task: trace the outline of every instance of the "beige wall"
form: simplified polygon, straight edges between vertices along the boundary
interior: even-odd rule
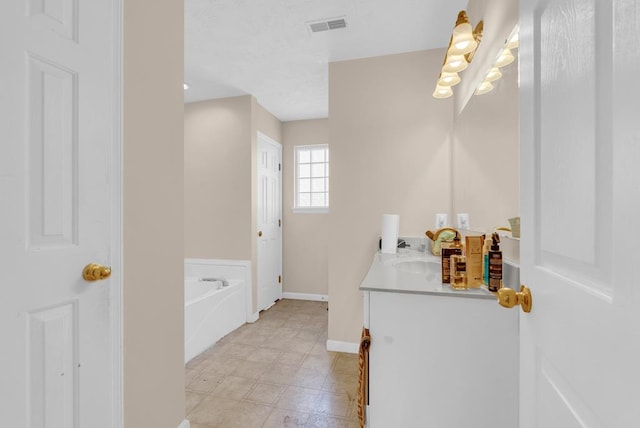
[[[328,144],[328,119],[318,119],[287,122],[283,123],[283,205],[284,217],[283,240],[283,292],[328,295],[328,235],[329,219],[328,214],[295,214],[291,211],[294,204],[294,146],[299,145]]]
[[[455,122],[453,142],[453,158],[455,166],[453,174],[453,213],[467,212],[470,216],[470,227],[475,230],[488,231],[497,226],[509,226],[508,218],[519,216],[519,101],[517,79],[517,67],[515,63],[502,70],[504,77],[495,83],[495,89],[488,94],[473,97]]]
[[[400,214],[400,235],[420,236],[433,224],[435,213],[449,211],[451,205],[449,168],[450,158],[449,140],[453,117],[451,100],[436,100],[431,95],[444,53],[442,49],[332,63],[329,68],[329,140],[331,155],[331,187],[329,225],[329,340],[358,343],[362,323],[362,298],[358,287],[367,272],[378,245],[382,213]]]
[[[184,114],[184,159],[185,169],[184,192],[185,196],[184,215],[185,245],[184,257],[197,258],[252,260],[253,306],[255,311],[257,301],[256,260],[257,248],[256,231],[256,170],[257,132],[261,132],[278,142],[282,140],[280,121],[256,102],[250,95],[186,104]]]
[[[257,113],[255,122],[256,130],[266,135],[277,142],[282,143],[283,135],[282,122],[258,103],[254,97],[253,102],[254,102],[253,106]]]
[[[185,258],[196,258],[251,260],[251,166],[252,149],[251,144],[252,96],[244,96],[186,104],[184,114],[184,155],[185,173],[184,186],[185,202],[184,206]]]
[[[184,314],[183,257],[183,88],[183,1],[159,2],[149,0],[124,2],[124,24],[123,177],[124,278],[123,293],[124,365],[124,419],[126,428],[176,428],[184,418],[184,351],[183,320]]]

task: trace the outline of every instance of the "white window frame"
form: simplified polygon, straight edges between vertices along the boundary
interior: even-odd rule
[[[299,152],[303,150],[310,150],[316,148],[322,148],[326,150],[326,161],[325,161],[327,168],[325,178],[329,179],[329,149],[328,144],[318,144],[314,145],[300,145],[294,146],[294,194],[292,211],[295,213],[306,214],[320,214],[329,212],[329,188],[326,189],[327,201],[326,206],[322,206],[302,207],[298,206],[299,202],[299,189],[298,189],[300,177],[299,176]],[[312,175],[311,178],[315,178]]]

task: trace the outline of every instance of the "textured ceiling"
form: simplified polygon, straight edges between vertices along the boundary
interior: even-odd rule
[[[445,47],[448,43],[458,11],[466,8],[467,0],[185,0],[185,81],[191,86],[185,93],[185,102],[251,94],[256,97],[259,103],[282,121],[328,117],[328,62]],[[345,16],[348,28],[316,33],[310,32],[305,22]]]

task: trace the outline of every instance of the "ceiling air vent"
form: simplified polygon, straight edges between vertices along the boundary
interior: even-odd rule
[[[315,21],[307,22],[307,25],[312,33],[339,29],[346,28],[347,24],[343,16],[339,18],[326,19]]]

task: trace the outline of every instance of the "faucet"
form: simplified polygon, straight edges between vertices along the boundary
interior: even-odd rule
[[[225,278],[219,277],[221,278],[209,277],[202,277],[204,278],[200,278],[199,281],[204,282],[213,282],[218,281],[222,282],[222,286],[225,287],[229,285],[229,283]]]

